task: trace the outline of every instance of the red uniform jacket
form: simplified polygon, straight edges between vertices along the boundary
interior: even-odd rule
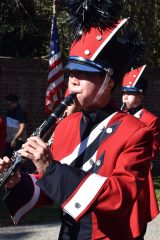
[[[132,232],[130,226],[130,216],[134,204],[138,196],[144,189],[148,180],[148,175],[152,158],[152,150],[153,138],[151,133],[145,125],[132,116],[124,113],[117,113],[111,117],[111,116],[103,121],[92,130],[89,136],[86,136],[82,141],[81,136],[81,123],[82,113],[75,113],[60,122],[55,131],[52,150],[55,161],[50,165],[42,178],[38,181],[36,185],[32,183],[35,181],[34,177],[28,181],[23,178],[9,194],[6,200],[7,205],[10,209],[13,218],[17,223],[22,215],[38,203],[41,204],[48,200],[44,195],[53,200],[59,203],[63,211],[63,221],[59,239],[71,239],[84,240],[95,239],[118,240],[129,240],[133,239]],[[11,203],[13,198],[27,181],[26,189],[30,189],[30,198],[28,190],[21,192],[21,198],[23,198],[23,202],[11,209]],[[25,204],[28,200],[30,205]],[[26,191],[28,197],[25,199]],[[41,193],[38,187],[39,185],[41,189]],[[29,177],[25,175],[25,178]]]
[[[152,131],[154,138],[153,152],[153,156],[154,158],[160,149],[159,139],[160,129],[159,121],[157,117],[158,116],[156,116],[152,113],[146,109],[144,108],[142,108],[142,109],[138,111],[133,115],[137,118],[142,122]]]
[[[131,217],[131,226],[133,234],[135,237],[139,235],[139,233],[142,233],[144,229],[144,223],[148,224],[147,223],[156,217],[159,213],[158,205],[155,193],[155,191],[152,177],[151,170],[149,172],[148,180],[145,185],[144,191],[139,195],[139,201],[137,201],[134,205]],[[142,122],[151,130],[154,137],[153,148],[153,159],[154,159],[159,150],[159,141],[158,141],[160,131],[158,119],[156,116],[147,110],[143,108],[142,108],[133,115],[140,120]]]

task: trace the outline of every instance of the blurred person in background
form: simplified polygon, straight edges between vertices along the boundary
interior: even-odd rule
[[[6,142],[6,124],[5,119],[0,113],[0,157],[2,157],[4,153],[4,150]]]
[[[21,148],[22,144],[26,141],[26,131],[27,119],[27,115],[26,111],[22,108],[19,102],[17,95],[13,94],[6,96],[6,102],[7,108],[6,117],[7,137],[7,142],[5,148],[5,155],[11,157],[12,153],[17,150]]]

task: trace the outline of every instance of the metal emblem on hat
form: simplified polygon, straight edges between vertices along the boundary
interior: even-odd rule
[[[96,38],[99,42],[100,41],[102,40],[102,36],[101,35],[97,35]]]
[[[84,51],[85,55],[90,55],[91,51],[90,53],[90,50],[86,50]]]

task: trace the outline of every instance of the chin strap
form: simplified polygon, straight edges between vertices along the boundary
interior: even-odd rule
[[[106,89],[113,73],[113,70],[111,68],[107,68],[109,69],[106,69],[106,75],[102,85],[96,95],[93,100],[93,103],[97,102]]]

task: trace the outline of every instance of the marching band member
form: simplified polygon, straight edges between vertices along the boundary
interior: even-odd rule
[[[70,93],[76,93],[75,103],[82,111],[74,113],[63,119],[55,129],[53,142],[50,150],[48,146],[38,137],[30,137],[24,145],[21,151],[21,155],[32,160],[38,170],[39,175],[29,175],[17,172],[8,181],[5,186],[11,190],[5,200],[14,222],[18,223],[23,215],[34,207],[53,202],[57,202],[62,210],[62,222],[59,239],[67,240],[81,240],[98,239],[115,240],[119,239],[128,240],[133,239],[130,223],[130,218],[133,206],[137,200],[139,195],[144,188],[147,180],[152,158],[152,150],[153,138],[151,133],[145,125],[131,115],[117,111],[112,104],[112,90],[123,78],[127,65],[132,54],[131,48],[118,38],[118,32],[127,23],[127,19],[117,20],[117,10],[120,6],[118,1],[91,1],[85,1],[79,6],[75,3],[77,10],[72,13],[83,21],[76,26],[76,21],[72,20],[76,32],[75,39],[72,44],[66,66],[69,76],[68,88]],[[0,162],[0,172],[11,162],[5,157]]]
[[[159,150],[159,144],[158,140],[159,134],[159,122],[157,116],[156,116],[145,108],[143,107],[142,103],[146,93],[147,87],[147,79],[143,77],[143,73],[147,65],[144,65],[137,68],[135,68],[128,72],[124,77],[122,83],[122,99],[123,105],[125,102],[125,111],[134,116],[146,125],[150,129],[152,133],[154,138],[153,147],[153,160],[157,154]],[[137,229],[140,228],[141,235],[136,239],[144,239],[144,235],[146,231],[147,227],[147,223],[152,220],[158,215],[159,211],[152,178],[151,169],[149,172],[148,180],[146,183],[145,191],[140,194],[139,199],[134,205],[133,212],[131,216],[131,220],[134,219],[134,221],[131,221],[133,232],[133,234],[137,236]],[[136,222],[135,216],[137,216],[137,220]],[[136,215],[135,213],[136,210]]]

